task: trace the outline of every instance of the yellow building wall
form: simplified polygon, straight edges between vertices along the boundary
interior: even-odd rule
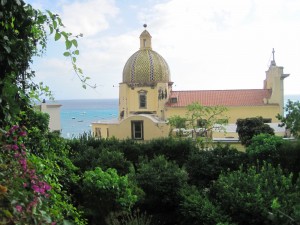
[[[153,121],[153,120],[145,116],[139,115],[135,115],[137,116],[131,116],[126,119],[123,120],[119,123],[110,124],[98,123],[92,123],[92,131],[95,136],[97,136],[96,133],[97,133],[97,129],[101,128],[101,138],[107,138],[114,137],[118,139],[131,139],[132,131],[131,125],[131,121],[143,121],[143,132],[144,140],[150,140],[156,138],[167,137],[169,133],[169,126],[165,123],[158,122],[158,123]]]
[[[279,121],[276,117],[277,114],[281,112],[279,106],[274,104],[275,105],[254,106],[247,106],[231,107],[227,107],[228,111],[223,114],[228,117],[228,123],[236,123],[237,119],[241,119],[245,118],[254,117],[260,116],[264,118],[268,118],[272,119],[272,123],[277,122]],[[168,118],[172,116],[178,115],[183,117],[186,116],[187,111],[185,107],[181,107],[173,108],[168,107],[166,110],[166,117]]]
[[[169,97],[170,90],[167,83],[158,83],[152,87],[136,87],[132,88],[123,82],[121,85],[120,83],[119,98],[119,112],[124,111],[124,119],[132,114],[142,112],[155,112],[159,118],[164,118],[164,111],[165,103],[167,102],[168,98],[159,99],[159,90],[161,90],[165,93],[166,90]],[[147,108],[139,108],[139,92],[146,92],[147,100]]]

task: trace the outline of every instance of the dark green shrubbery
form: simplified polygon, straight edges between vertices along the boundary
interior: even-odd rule
[[[214,184],[212,189],[215,195],[215,199],[219,204],[220,207],[225,210],[227,214],[231,217],[233,221],[239,224],[254,224],[294,224],[296,219],[299,221],[299,204],[300,200],[299,183],[299,179],[297,184],[293,184],[291,175],[285,175],[280,167],[276,168],[269,164],[264,163],[261,168],[251,167],[245,171],[241,168],[240,170],[229,173],[223,173]]]
[[[98,166],[104,171],[110,167],[115,168],[119,176],[127,175],[132,184],[131,188],[137,191],[139,197],[132,209],[145,213],[151,218],[151,224],[245,224],[293,224],[293,220],[299,221],[300,208],[297,202],[299,198],[296,180],[297,176],[290,176],[290,172],[299,173],[299,142],[287,142],[278,137],[265,134],[253,138],[252,143],[247,149],[246,153],[237,151],[229,146],[216,146],[211,150],[207,151],[199,150],[191,140],[180,140],[172,138],[154,140],[143,143],[138,143],[131,140],[118,141],[114,139],[106,140],[99,140],[91,138],[84,140],[71,140],[70,145],[76,146],[72,151],[74,163],[81,168],[82,173],[87,170],[93,170]],[[108,224],[117,224],[107,221],[120,221],[125,218],[126,214],[117,212],[113,208],[101,218]],[[78,203],[88,208],[92,207],[84,203],[86,194],[82,190],[76,194]],[[89,222],[94,221],[93,224],[98,224],[92,214],[85,214],[89,216]],[[93,198],[95,204],[100,200]],[[265,164],[266,160],[271,164]],[[128,220],[125,224],[131,224]],[[283,169],[279,168],[279,163]]]
[[[238,169],[241,164],[245,163],[246,159],[245,153],[237,151],[236,149],[231,148],[227,145],[225,146],[216,146],[213,150],[209,151],[197,151],[190,154],[185,164],[185,167],[189,175],[189,182],[194,185],[203,188],[209,187],[210,183],[218,179],[219,174],[223,171],[233,171]]]

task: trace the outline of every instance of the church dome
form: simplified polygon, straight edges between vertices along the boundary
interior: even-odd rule
[[[124,67],[123,72],[123,82],[132,85],[152,85],[159,82],[164,82],[168,83],[170,80],[170,72],[168,64],[162,56],[156,52],[152,50],[151,43],[151,36],[147,30],[144,30],[140,36],[140,49],[131,56],[127,61]]]

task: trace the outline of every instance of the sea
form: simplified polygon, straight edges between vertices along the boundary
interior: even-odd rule
[[[74,138],[78,138],[81,134],[87,134],[91,133],[91,123],[93,122],[102,121],[117,120],[118,116],[118,99],[85,99],[83,100],[57,100],[56,103],[61,104],[61,108],[60,112],[61,118],[61,133],[62,137],[70,139]],[[288,99],[295,101],[300,101],[300,95],[286,95],[284,100],[286,104]]]
[[[92,122],[112,120],[117,120],[118,116],[118,99],[86,99],[82,100],[58,100],[54,102],[62,105],[60,109],[61,129],[61,136],[69,139],[76,138],[83,134],[87,133],[91,133],[91,124]]]

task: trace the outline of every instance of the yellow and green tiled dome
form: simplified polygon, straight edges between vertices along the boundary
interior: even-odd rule
[[[152,85],[159,82],[164,82],[168,83],[170,80],[170,73],[169,68],[167,63],[161,55],[151,49],[151,36],[147,30],[144,30],[140,36],[140,50],[134,53],[127,61],[124,67],[123,72],[123,83],[126,83],[130,85]]]

